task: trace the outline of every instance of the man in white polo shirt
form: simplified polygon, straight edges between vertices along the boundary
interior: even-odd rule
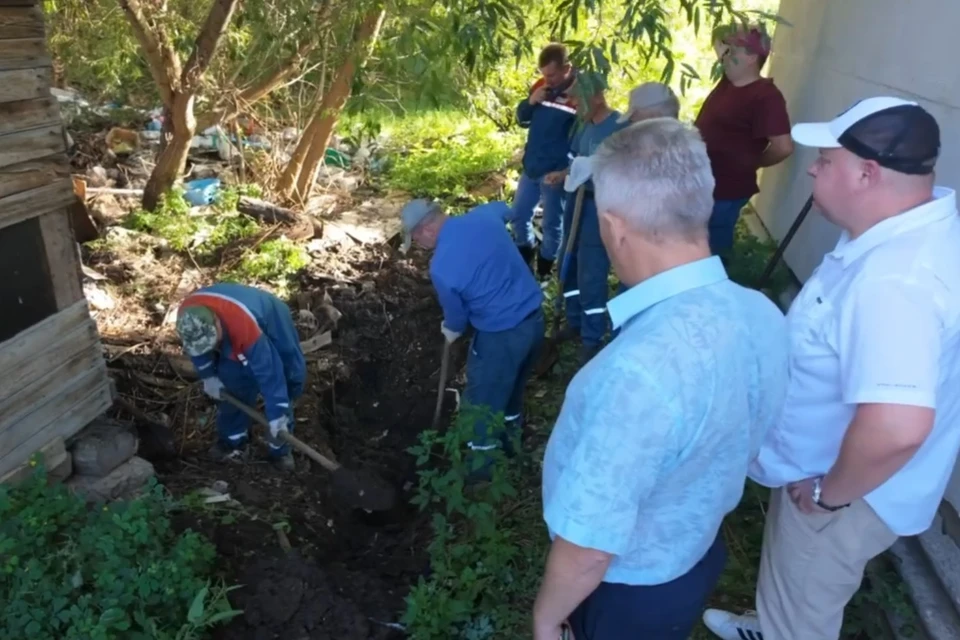
[[[809,173],[814,178],[813,197],[826,218],[844,230],[838,243],[806,283],[787,316],[790,339],[790,381],[781,421],[769,434],[749,476],[772,489],[763,542],[755,616],[739,616],[708,609],[703,622],[724,640],[837,640],[845,606],[859,587],[867,561],[889,548],[898,537],[918,534],[930,527],[960,450],[960,227],[954,191],[934,186],[934,169],[940,146],[939,128],[933,117],[915,103],[883,96],[859,102],[830,123],[798,124],[791,133],[797,143],[821,150]]]

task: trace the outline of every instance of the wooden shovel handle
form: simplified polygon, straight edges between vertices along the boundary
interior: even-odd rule
[[[451,343],[444,338],[440,374],[435,409],[432,421],[432,429],[436,429],[440,420],[448,375]]]
[[[335,472],[340,468],[340,464],[322,455],[309,445],[295,437],[287,431],[280,431],[278,437],[315,461],[330,472]],[[256,422],[269,430],[270,427],[269,422],[261,413],[250,407],[225,391],[220,392],[221,399],[231,404],[246,414]]]

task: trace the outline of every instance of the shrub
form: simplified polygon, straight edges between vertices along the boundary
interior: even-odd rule
[[[223,586],[211,589],[207,578],[215,555],[214,547],[195,532],[174,533],[168,514],[172,504],[155,481],[143,496],[132,501],[90,507],[61,485],[47,486],[46,475],[40,468],[34,477],[15,486],[0,486],[0,627],[0,637],[39,640],[186,640],[200,637],[200,630],[239,614],[230,609]]]
[[[527,569],[542,562],[542,549],[526,544],[526,528],[532,526],[539,537],[544,537],[535,504],[526,497],[518,498],[514,485],[519,478],[517,464],[507,462],[498,449],[491,481],[465,490],[464,479],[471,470],[471,459],[466,455],[468,442],[473,436],[473,424],[485,409],[464,407],[447,433],[427,430],[420,435],[420,444],[408,450],[417,457],[419,484],[413,503],[423,510],[433,511],[432,525],[433,539],[429,546],[430,576],[420,579],[407,598],[407,609],[403,620],[413,640],[445,640],[452,637],[479,640],[498,637],[515,637],[511,632],[527,627],[529,611],[516,605],[535,593],[539,573]],[[487,421],[495,429],[504,423],[500,416]],[[435,454],[439,454],[442,466],[435,465]]]

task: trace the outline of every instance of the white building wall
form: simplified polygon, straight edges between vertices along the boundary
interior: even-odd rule
[[[960,0],[782,0],[779,14],[793,26],[777,26],[768,72],[786,96],[791,122],[831,119],[857,99],[877,95],[893,95],[917,100],[937,118],[942,130],[943,154],[938,164],[939,183],[956,188],[960,185],[960,67],[957,50],[960,45]],[[817,151],[798,148],[796,155],[781,165],[763,172],[760,195],[753,201],[765,225],[775,238],[782,238],[810,193],[810,178],[804,174]],[[798,278],[804,281],[836,240],[838,231],[813,210],[784,256]]]
[[[768,72],[784,93],[792,123],[833,118],[857,99],[878,95],[894,95],[916,100],[932,113],[940,124],[943,148],[937,168],[939,185],[960,188],[960,50],[960,0],[782,0],[778,14],[793,26],[777,26]],[[762,172],[760,193],[753,202],[768,231],[780,241],[810,194],[811,179],[804,173],[817,154],[816,150],[799,148],[792,158],[781,165]],[[839,231],[823,219],[814,208],[786,251],[785,260],[799,279],[804,281],[836,242]],[[960,474],[956,470],[946,494],[953,506],[960,506]]]

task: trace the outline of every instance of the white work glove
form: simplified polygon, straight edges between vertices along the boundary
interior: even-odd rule
[[[276,440],[278,439],[280,431],[287,432],[288,430],[288,416],[281,416],[281,417],[270,421],[269,424],[271,437]]]
[[[593,161],[592,156],[579,156],[572,161],[569,170],[564,182],[564,190],[571,193],[575,191],[592,177],[593,165]]]
[[[454,331],[446,327],[445,324],[441,323],[441,331],[445,338],[448,343],[452,343],[458,339],[462,334]]]
[[[218,377],[215,376],[203,379],[203,385],[204,393],[215,400],[221,400],[221,392],[224,388],[224,385]]]

